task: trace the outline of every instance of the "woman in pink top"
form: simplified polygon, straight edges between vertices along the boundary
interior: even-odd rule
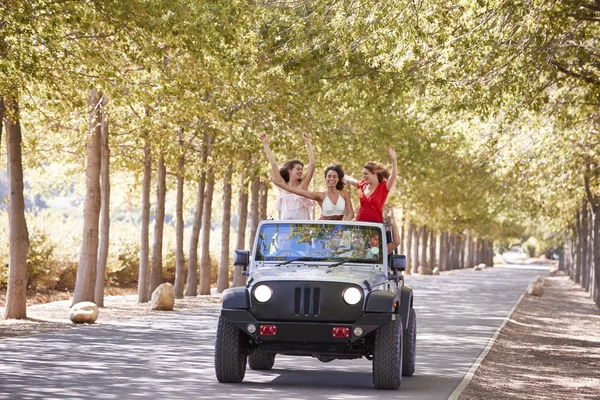
[[[306,175],[303,177],[304,164],[298,160],[293,160],[287,161],[280,169],[269,145],[267,134],[261,133],[259,138],[265,148],[267,157],[270,162],[272,170],[271,175],[274,177],[280,177],[289,187],[300,189],[307,190],[315,168],[315,159],[310,137],[306,134],[302,135],[307,148],[309,159]],[[314,203],[310,200],[297,194],[282,190],[277,201],[277,205],[280,219],[306,220],[311,219],[311,212],[314,207]]]
[[[318,202],[322,210],[322,214],[321,219],[328,220],[350,220],[354,218],[354,213],[349,193],[344,188],[343,178],[345,174],[341,166],[333,164],[327,167],[325,171],[325,178],[327,185],[327,190],[323,192],[310,191],[295,187],[285,184],[283,178],[275,176],[272,180],[275,184],[284,190],[307,198]]]
[[[397,155],[393,149],[389,146],[388,150],[392,163],[392,167],[391,174],[381,163],[369,162],[363,166],[363,178],[360,182],[346,175],[344,179],[346,183],[353,185],[359,189],[360,208],[357,213],[356,220],[358,221],[383,222],[383,210],[387,197],[395,182],[397,175]]]

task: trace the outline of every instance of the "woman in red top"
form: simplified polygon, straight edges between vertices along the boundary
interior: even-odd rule
[[[366,221],[383,223],[383,210],[387,197],[395,182],[397,175],[397,155],[393,149],[389,146],[388,150],[392,163],[391,174],[381,163],[369,162],[363,166],[363,171],[362,180],[358,181],[346,175],[344,179],[347,183],[356,187],[359,189],[360,206],[356,218],[357,221]]]

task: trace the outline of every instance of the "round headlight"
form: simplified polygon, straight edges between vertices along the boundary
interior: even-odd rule
[[[354,305],[358,304],[361,300],[362,296],[362,294],[360,290],[354,287],[350,287],[343,291],[343,297],[346,303],[350,305]]]
[[[272,296],[272,292],[271,288],[266,285],[260,285],[255,288],[254,292],[254,296],[257,301],[262,303],[266,302],[270,300]]]

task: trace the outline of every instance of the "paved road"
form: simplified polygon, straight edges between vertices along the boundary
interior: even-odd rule
[[[165,318],[124,322],[113,325],[100,325],[47,334],[0,341],[0,399],[201,399],[205,398],[224,399],[241,396],[245,399],[341,399],[447,399],[531,281],[543,271],[513,268],[494,268],[480,272],[462,271],[437,277],[409,276],[406,281],[415,290],[415,308],[418,314],[417,367],[414,377],[404,379],[400,391],[378,391],[372,388],[371,364],[368,360],[336,361],[326,364],[311,358],[278,356],[273,370],[266,372],[248,371],[242,384],[219,384],[216,380],[213,367],[213,346],[218,309],[207,309],[200,312],[169,314]]]

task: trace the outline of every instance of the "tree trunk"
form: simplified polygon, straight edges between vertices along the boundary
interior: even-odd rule
[[[440,271],[445,271],[447,267],[447,253],[446,236],[447,236],[446,232],[442,231],[440,234],[440,240],[439,261]]]
[[[472,250],[473,244],[473,239],[472,235],[470,231],[467,232],[466,243],[466,251],[465,264],[465,268],[473,268],[474,264],[474,255]]]
[[[259,188],[259,221],[267,219],[267,211],[268,193],[269,185],[266,180],[261,180]]]
[[[404,209],[403,208],[402,213],[400,231],[400,241],[399,250],[400,254],[405,255],[408,253],[404,251],[405,247],[404,248],[405,241],[405,237],[406,223],[407,223],[404,211]]]
[[[153,247],[152,256],[152,268],[150,280],[150,289],[149,293],[150,297],[154,291],[162,282],[163,245],[163,240],[165,213],[166,185],[166,168],[163,156],[161,153],[158,160],[157,173],[157,197]]]
[[[203,209],[202,228],[202,244],[200,266],[200,295],[210,295],[211,279],[211,271],[210,250],[211,218],[213,191],[214,193],[214,172],[212,168],[209,168],[207,175],[207,181],[205,197],[205,201]]]
[[[596,198],[596,203],[594,206],[594,250],[593,254],[594,264],[594,271],[593,288],[592,298],[597,306],[600,307],[600,207],[598,203],[600,201]]]
[[[581,247],[582,242],[581,237],[581,219],[580,210],[577,211],[576,226],[576,235],[575,233],[576,240],[575,263],[575,269],[573,278],[574,282],[579,284],[581,280],[581,267],[582,261],[581,252],[582,254]]]
[[[101,206],[100,181],[101,159],[101,135],[100,102],[101,95],[95,90],[91,90],[88,95],[89,117],[89,130],[87,148],[86,187],[87,192],[84,207],[84,223],[83,236],[74,292],[73,304],[83,301],[94,301],[95,292],[96,272],[98,253],[100,206]]]
[[[588,226],[588,212],[587,201],[583,200],[581,207],[581,242],[582,240],[581,253],[582,266],[581,270],[580,281],[581,287],[586,288],[587,284],[587,279],[589,272],[589,268],[588,245],[589,241]]]
[[[150,145],[147,139],[144,148],[143,176],[142,187],[142,208],[140,240],[140,253],[138,283],[138,303],[144,303],[150,301],[149,290],[149,236],[150,214],[150,193],[152,169],[152,163]]]
[[[594,274],[594,239],[593,235],[594,229],[593,225],[594,221],[593,211],[592,204],[588,202],[588,237],[587,241],[588,245],[587,260],[587,272],[584,287],[592,296],[592,289],[593,285],[592,281]]]
[[[428,241],[429,233],[426,226],[422,226],[422,233],[421,254],[421,265],[425,268],[429,268],[429,265],[427,261]]]
[[[190,241],[188,274],[187,281],[188,282],[185,294],[187,296],[197,296],[198,292],[198,281],[199,277],[198,266],[198,246],[200,234],[204,204],[206,177],[206,165],[208,157],[209,141],[209,135],[204,133],[201,153],[202,169],[198,183],[196,199],[196,208]]]
[[[408,227],[406,241],[406,273],[407,275],[411,275],[413,271],[414,265],[414,261],[411,256],[410,253],[412,242],[414,226],[415,225],[411,222],[406,222],[408,223]]]
[[[1,142],[2,132],[3,128],[5,107],[4,99],[1,97],[0,98],[0,144]]]
[[[590,176],[587,172],[584,176],[584,183],[587,196],[593,216],[593,247],[592,245],[593,253],[593,274],[591,280],[591,284],[592,288],[591,293],[591,297],[594,301],[596,305],[600,307],[600,196],[594,196],[590,187]],[[587,165],[590,170],[592,165]]]
[[[454,234],[451,232],[447,232],[446,243],[446,270],[451,270],[455,269],[454,262],[453,263],[454,257]]]
[[[485,259],[483,254],[484,252],[484,243],[483,239],[478,238],[477,241],[477,248],[476,265],[478,265],[482,263],[485,263]]]
[[[103,101],[101,110],[101,159],[100,182],[101,196],[100,219],[100,234],[98,254],[95,290],[95,302],[100,307],[104,307],[105,273],[109,250],[110,214],[110,159],[109,136],[108,121],[105,109],[105,102]]]
[[[419,263],[419,241],[421,234],[421,229],[419,229],[415,226],[413,229],[413,245],[412,249],[413,255],[413,270],[418,273],[420,264]]]
[[[245,168],[241,173],[240,186],[238,194],[238,210],[237,214],[238,216],[236,248],[240,250],[245,249],[245,237],[248,213],[248,183],[246,180]],[[242,274],[242,270],[241,266],[235,266],[234,270],[233,287],[243,286],[247,278]]]
[[[184,294],[185,279],[186,277],[184,251],[183,247],[184,233],[183,206],[184,184],[184,173],[185,161],[184,150],[183,129],[181,128],[178,133],[179,137],[179,147],[180,155],[178,159],[177,182],[176,205],[176,266],[174,290],[175,299],[182,299]]]
[[[217,292],[221,293],[229,287],[230,254],[230,231],[231,213],[232,191],[231,181],[232,179],[233,168],[232,163],[228,164],[224,179],[223,190],[223,209],[222,226],[221,251],[217,287]]]
[[[251,199],[250,212],[250,225],[249,246],[248,248],[252,249],[256,232],[257,227],[259,220],[259,199],[260,177],[256,176],[252,178],[251,183],[250,195]]]
[[[27,263],[27,257],[29,244],[28,231],[25,216],[24,190],[21,145],[22,141],[18,102],[7,98],[6,104],[8,108],[5,117],[8,166],[9,216],[9,265],[5,314],[4,319],[26,319]]]
[[[463,234],[460,234],[460,247],[458,255],[459,257],[459,265],[461,269],[465,268],[465,251],[466,239]]]
[[[429,249],[429,262],[430,268],[434,269],[436,266],[437,261],[436,258],[437,243],[435,230],[432,229],[430,232]]]

